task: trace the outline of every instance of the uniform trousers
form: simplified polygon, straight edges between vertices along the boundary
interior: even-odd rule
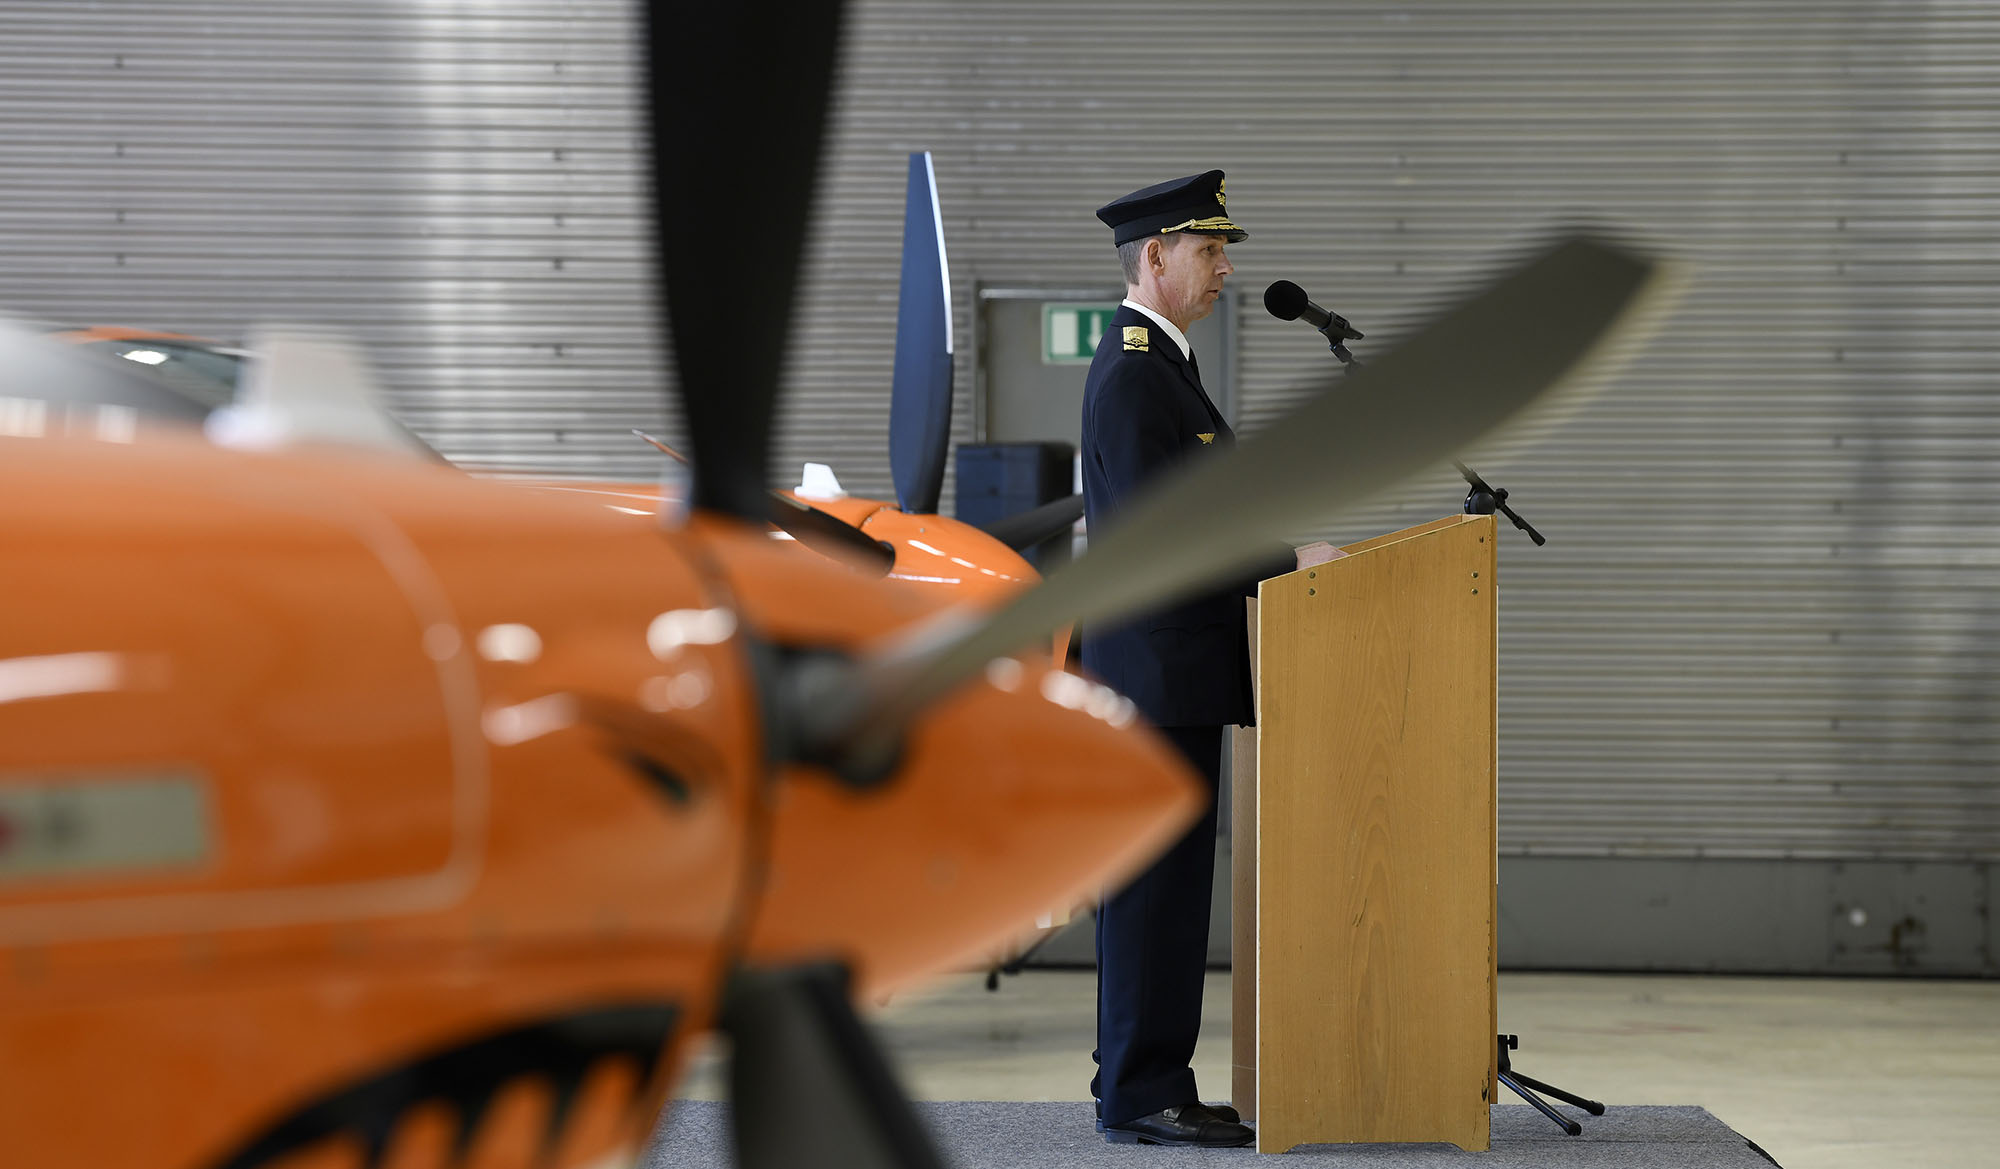
[[[1098,975],[1097,1074],[1091,1083],[1105,1124],[1120,1124],[1198,1099],[1191,1063],[1199,1030],[1207,956],[1217,825],[1217,801],[1223,734],[1221,726],[1159,728],[1207,783],[1206,811],[1190,830],[1150,867],[1099,906],[1096,919]]]

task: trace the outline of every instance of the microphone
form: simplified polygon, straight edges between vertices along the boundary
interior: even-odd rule
[[[1364,334],[1356,330],[1343,318],[1311,302],[1303,289],[1292,281],[1281,280],[1268,285],[1264,297],[1265,308],[1274,316],[1283,320],[1303,319],[1328,337],[1337,347],[1342,340],[1363,339]]]

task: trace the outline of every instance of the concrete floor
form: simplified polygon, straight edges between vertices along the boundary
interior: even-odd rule
[[[1785,1169],[1995,1169],[2000,1166],[2000,983],[1694,976],[1503,974],[1499,1027],[1522,1036],[1514,1065],[1529,1076],[1613,1104],[1701,1105],[1765,1148]],[[1032,970],[987,993],[981,976],[960,976],[891,1003],[873,1017],[912,1095],[924,1099],[1051,1100],[1088,1099],[1095,976],[1089,971]],[[1194,1070],[1208,1099],[1226,1098],[1229,1088],[1229,974],[1213,973],[1205,994],[1207,1016]],[[712,1054],[699,1058],[684,1091],[691,1097],[714,1098],[720,1085]]]

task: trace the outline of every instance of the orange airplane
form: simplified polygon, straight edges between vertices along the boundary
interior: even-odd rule
[[[780,531],[808,547],[865,572],[990,602],[1040,578],[1020,552],[1069,527],[1082,515],[1081,497],[1075,495],[992,526],[991,532],[937,512],[949,439],[953,375],[949,285],[935,179],[928,152],[911,155],[905,214],[905,239],[890,413],[890,460],[898,494],[895,503],[847,495],[828,468],[810,463],[800,487],[771,493],[770,520]],[[244,396],[258,393],[273,355],[174,332],[117,326],[51,330],[50,337],[91,353],[124,360],[107,364],[129,377],[119,399],[145,416],[200,424],[242,408]],[[661,485],[610,481],[516,479],[529,488],[595,497],[606,506],[637,514],[656,514],[686,501],[663,494]],[[418,441],[384,412],[366,369],[356,362],[352,390],[368,395],[354,406],[378,413],[408,442]],[[683,457],[653,437],[634,431],[672,459]],[[246,358],[253,373],[242,376]]]
[[[467,476],[409,453],[292,445],[236,450],[171,433],[57,435],[1,410],[0,484],[11,504],[0,542],[10,602],[0,633],[0,1140],[8,1169],[251,1169],[264,1166],[599,1165],[636,1147],[700,1031],[730,1036],[738,1165],[931,1166],[939,1161],[851,1009],[852,995],[881,993],[985,951],[1039,911],[1121,878],[1182,829],[1197,804],[1189,776],[1122,698],[1023,649],[1067,621],[1114,619],[1242,570],[1282,535],[1481,436],[1564,380],[1653,283],[1651,265],[1618,249],[1575,239],[1550,250],[1268,433],[1167,486],[1082,559],[993,611],[956,606],[788,552],[766,537],[765,449],[781,353],[753,342],[731,308],[748,294],[790,303],[830,78],[838,9],[808,7],[775,24],[757,10],[654,4],[647,9],[655,196],[663,285],[695,470],[689,518],[675,527]],[[0,401],[55,379],[91,379],[31,335],[0,332]],[[1524,317],[1541,326],[1535,347],[1499,345]],[[725,243],[709,205],[753,227]],[[698,23],[705,52],[671,50]]]
[[[1040,578],[1020,552],[1069,527],[1081,513],[1081,497],[1076,495],[983,529],[935,511],[949,431],[933,427],[893,445],[892,458],[898,477],[921,476],[901,500],[893,502],[848,495],[827,469],[808,463],[809,484],[771,492],[770,522],[787,537],[866,573],[990,602]],[[189,335],[119,326],[51,330],[52,339],[134,363],[120,397],[136,417],[200,424],[219,411],[225,415],[243,404],[239,394],[241,363],[271,356]],[[541,491],[587,496],[612,509],[648,516],[679,509],[686,502],[654,482],[512,479],[517,485]],[[941,365],[945,375],[922,387],[921,397],[900,386],[892,403],[892,432],[914,415],[948,420],[950,405],[949,354]],[[633,432],[677,462],[685,458],[652,436]],[[421,441],[394,423],[406,442]],[[372,392],[365,371],[356,369],[362,385]],[[365,405],[380,412],[373,396]]]
[[[846,494],[828,471],[807,465],[816,482],[772,493],[769,521],[789,538],[858,570],[928,588],[945,588],[981,600],[993,600],[1040,577],[1019,552],[1070,525],[1080,513],[1080,497],[1075,496],[985,530],[934,511],[938,494],[934,478],[927,499],[913,507]],[[118,387],[116,398],[79,400],[74,392],[60,396],[68,407],[116,404],[128,413],[121,429],[129,429],[141,419],[196,424],[239,407],[240,364],[271,356],[189,335],[119,326],[51,330],[51,339],[133,363],[137,368],[98,367],[98,381]],[[617,481],[512,479],[516,485],[541,491],[587,496],[612,509],[647,516],[680,509],[686,501],[655,483]],[[923,462],[941,472],[944,446],[922,452]],[[652,436],[633,432],[677,462],[685,458]],[[409,444],[421,441],[382,414]],[[949,380],[936,395],[949,410]],[[373,393],[364,371],[356,370],[362,386]],[[365,406],[380,411],[372,396]]]

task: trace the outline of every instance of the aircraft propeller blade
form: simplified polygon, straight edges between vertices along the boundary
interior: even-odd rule
[[[1615,328],[1655,321],[1665,304],[1661,265],[1621,247],[1575,235],[1562,240],[1436,320],[1330,392],[1317,394],[1301,409],[1226,455],[1163,482],[1107,532],[1095,534],[1088,553],[993,615],[950,609],[899,633],[860,662],[859,677],[817,679],[813,691],[841,687],[846,700],[811,698],[801,709],[803,753],[863,778],[882,773],[908,720],[949,687],[1066,623],[1102,621],[1157,607],[1236,576],[1270,557],[1282,540],[1471,444],[1543,399],[1602,353]],[[1534,322],[1532,343],[1522,342],[1522,322]]]
[[[890,411],[890,462],[899,505],[905,513],[936,513],[950,435],[953,375],[953,343],[949,277],[932,159],[928,151],[910,154]]]
[[[779,491],[770,491],[769,519],[771,523],[815,551],[830,558],[843,561],[872,576],[886,575],[894,566],[895,552],[850,524]],[[658,438],[635,427],[631,432],[676,462],[685,465],[688,461],[685,456]]]
[[[817,553],[848,564],[870,576],[884,576],[893,568],[895,557],[893,549],[868,536],[858,528],[830,514],[812,507],[780,492],[770,492],[769,518],[772,523]]]
[[[841,966],[821,965],[738,971],[731,979],[719,1022],[731,1040],[730,1084],[737,1165],[745,1169],[786,1169],[804,1164],[839,1169],[943,1169],[944,1165],[884,1057],[852,1009],[847,973]]]
[[[836,59],[841,4],[819,3],[788,7],[780,17],[756,5],[653,2],[645,6],[653,211],[661,301],[665,306],[694,466],[691,506],[762,522],[768,517],[767,448]]]
[[[982,531],[1017,551],[1026,550],[1072,527],[1085,511],[1082,494],[1075,494],[984,525]]]

